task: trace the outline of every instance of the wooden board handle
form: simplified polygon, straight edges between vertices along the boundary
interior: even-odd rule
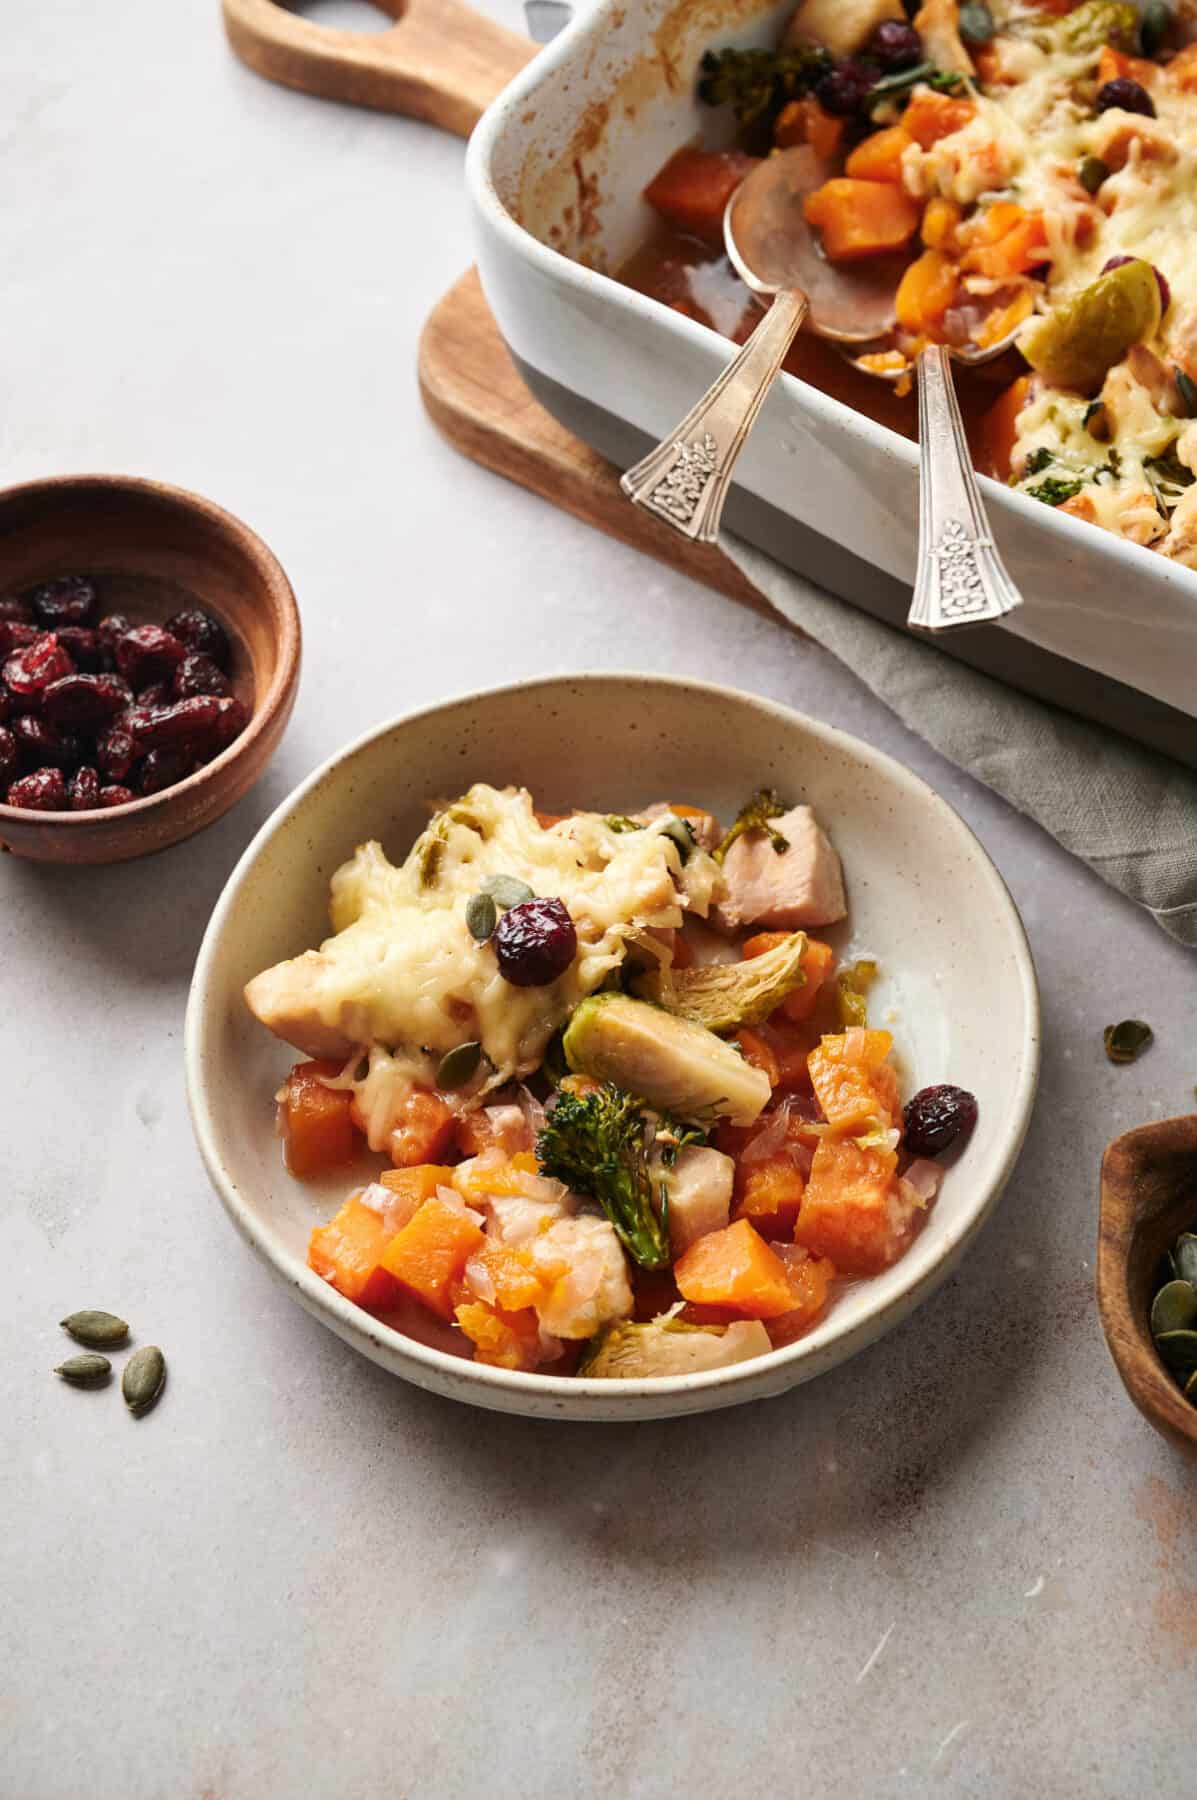
[[[537,45],[481,16],[461,0],[374,0],[398,22],[381,33],[369,34],[321,26],[285,10],[273,0],[222,0],[225,29],[234,52],[254,71],[281,84],[322,97],[418,118],[466,138],[486,107],[536,52]]]

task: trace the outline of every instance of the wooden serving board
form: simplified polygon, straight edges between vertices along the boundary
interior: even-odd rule
[[[222,0],[226,34],[235,53],[260,76],[319,97],[405,115],[442,127],[465,138],[487,106],[536,53],[536,44],[479,14],[461,0],[373,0],[396,23],[379,34],[324,27],[289,11],[276,0]]]
[[[619,488],[619,472],[550,416],[537,402],[520,379],[485,300],[476,270],[469,270],[454,285],[433,310],[422,332],[418,361],[420,388],[428,413],[446,440],[469,458],[536,493],[602,531],[715,588],[734,599],[778,617],[755,588],[717,547],[692,543],[629,501]]]

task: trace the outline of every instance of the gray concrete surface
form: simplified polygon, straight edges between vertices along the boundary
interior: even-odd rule
[[[1091,1291],[1099,1152],[1123,1128],[1194,1104],[1193,960],[1027,823],[935,756],[824,655],[456,458],[423,419],[414,381],[414,346],[426,311],[471,257],[458,142],[405,122],[321,105],[258,82],[226,53],[213,0],[98,7],[48,0],[8,20],[0,70],[7,157],[0,212],[6,390],[0,420],[4,480],[86,469],[153,474],[206,492],[254,524],[287,565],[306,619],[306,682],[283,750],[259,787],[215,829],[156,860],[96,873],[0,867],[0,1107],[6,1304],[0,1309],[2,1550],[0,1792],[7,1800],[456,1800],[456,1796],[985,1796],[1191,1795],[1197,1579],[1192,1478],[1126,1402],[1100,1338]],[[676,1424],[597,1429],[530,1424],[441,1403],[367,1365],[300,1311],[232,1233],[194,1154],[183,1098],[179,1036],[190,969],[213,899],[257,823],[314,763],[370,723],[489,679],[628,663],[740,683],[861,734],[919,770],[962,811],[996,859],[1026,917],[1042,981],[1047,1039],[1042,1098],[1023,1159],[997,1215],[954,1279],[907,1325],[826,1379],[771,1404]],[[171,1383],[157,1413],[134,1425],[115,1395],[71,1392],[49,1374],[65,1348],[58,1317],[91,1303],[116,1308],[168,1353]],[[1104,1061],[1101,1027],[1130,1012],[1152,1020],[1158,1045],[1134,1068]]]

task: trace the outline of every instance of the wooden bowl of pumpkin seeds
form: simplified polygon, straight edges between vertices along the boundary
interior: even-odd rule
[[[1098,1306],[1109,1349],[1131,1400],[1158,1431],[1190,1453],[1197,1452],[1197,1114],[1132,1129],[1110,1144],[1103,1159],[1097,1274]]]

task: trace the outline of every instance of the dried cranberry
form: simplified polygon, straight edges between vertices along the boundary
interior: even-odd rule
[[[33,612],[30,603],[22,597],[12,597],[0,600],[0,622],[7,622],[29,624],[33,623]]]
[[[39,586],[30,596],[35,618],[49,630],[66,625],[82,625],[88,623],[94,613],[96,602],[96,589],[92,582],[80,576],[65,576]]]
[[[37,626],[18,621],[0,620],[0,657],[7,657],[15,651],[22,649],[33,643],[39,634]]]
[[[5,723],[21,708],[21,704],[7,687],[8,686],[0,679],[0,724]]]
[[[53,682],[44,692],[42,703],[45,715],[53,724],[65,729],[93,731],[109,722],[128,705],[131,698],[127,684],[117,675],[74,673]]]
[[[114,725],[99,735],[95,748],[95,760],[101,772],[111,782],[122,783],[130,773],[138,754],[137,746],[132,736],[120,726]]]
[[[174,749],[152,749],[139,765],[134,778],[140,792],[146,796],[154,794],[174,785],[192,771],[194,758],[185,752]]]
[[[535,898],[516,905],[503,914],[491,937],[501,974],[511,984],[520,987],[544,986],[554,981],[568,968],[576,953],[577,941],[574,923],[562,900],[555,898]]]
[[[923,44],[918,32],[911,24],[898,20],[886,19],[876,27],[869,42],[868,51],[885,72],[896,72],[919,63],[923,58]]]
[[[67,626],[59,629],[56,634],[60,644],[68,653],[78,669],[93,673],[104,671],[109,660],[99,633],[95,629],[79,626]]]
[[[848,58],[837,64],[816,86],[815,95],[823,109],[837,117],[851,117],[861,110],[866,97],[875,84],[875,73],[866,65],[854,58]]]
[[[977,1101],[971,1093],[958,1087],[946,1084],[922,1089],[907,1103],[904,1113],[904,1141],[906,1149],[918,1156],[934,1156],[945,1150],[960,1136],[969,1137],[976,1123],[978,1112]]]
[[[38,633],[23,649],[15,651],[8,659],[3,668],[3,678],[15,695],[24,696],[39,694],[53,681],[73,672],[73,665],[68,653],[60,646],[53,633]]]
[[[75,811],[92,810],[98,806],[101,787],[100,776],[94,766],[86,765],[76,770],[68,785],[67,797],[70,810]]]
[[[115,642],[115,658],[118,671],[137,689],[164,677],[169,679],[174,669],[186,653],[185,645],[170,632],[157,625],[141,625],[130,629]]]
[[[1157,115],[1154,104],[1146,89],[1139,83],[1127,77],[1118,77],[1103,84],[1098,90],[1095,103],[1097,112],[1102,113],[1107,110],[1117,109],[1153,118]]]
[[[136,799],[137,795],[127,786],[114,784],[102,787],[99,792],[97,804],[100,808],[105,809],[130,803]]]
[[[1156,279],[1160,298],[1161,314],[1166,313],[1171,303],[1171,290],[1167,279],[1159,268],[1150,264]],[[1147,259],[1138,259],[1126,254],[1121,254],[1107,259],[1100,272],[1104,274],[1133,261]]]
[[[24,715],[13,720],[11,729],[21,750],[27,767],[38,768],[50,765],[72,769],[83,760],[84,745],[77,736],[64,732],[44,718],[34,715]]]
[[[185,699],[202,695],[227,696],[231,693],[229,679],[212,656],[203,652],[192,652],[185,657],[175,671],[171,690],[174,699]]]
[[[192,650],[206,654],[227,670],[230,660],[230,644],[223,625],[212,614],[201,608],[190,608],[175,614],[166,621],[166,628]]]
[[[214,750],[223,750],[239,736],[249,723],[250,711],[236,695],[216,699],[218,717],[214,735]]]
[[[101,642],[108,653],[114,656],[117,641],[129,632],[133,626],[127,616],[119,613],[112,613],[102,618],[99,622],[97,629]]]
[[[4,790],[8,783],[15,777],[19,763],[19,755],[17,742],[12,731],[0,725],[0,794]]]
[[[62,769],[55,767],[43,767],[15,781],[9,786],[6,798],[8,805],[26,810],[47,811],[64,810],[66,805],[66,787]]]
[[[171,682],[167,680],[160,680],[151,683],[140,689],[136,696],[136,705],[141,708],[155,708],[169,704],[171,699]]]
[[[215,696],[198,696],[169,705],[150,708],[139,706],[130,711],[126,721],[128,729],[141,746],[150,749],[173,749],[188,750],[194,755],[211,745],[221,720],[219,699]]]

